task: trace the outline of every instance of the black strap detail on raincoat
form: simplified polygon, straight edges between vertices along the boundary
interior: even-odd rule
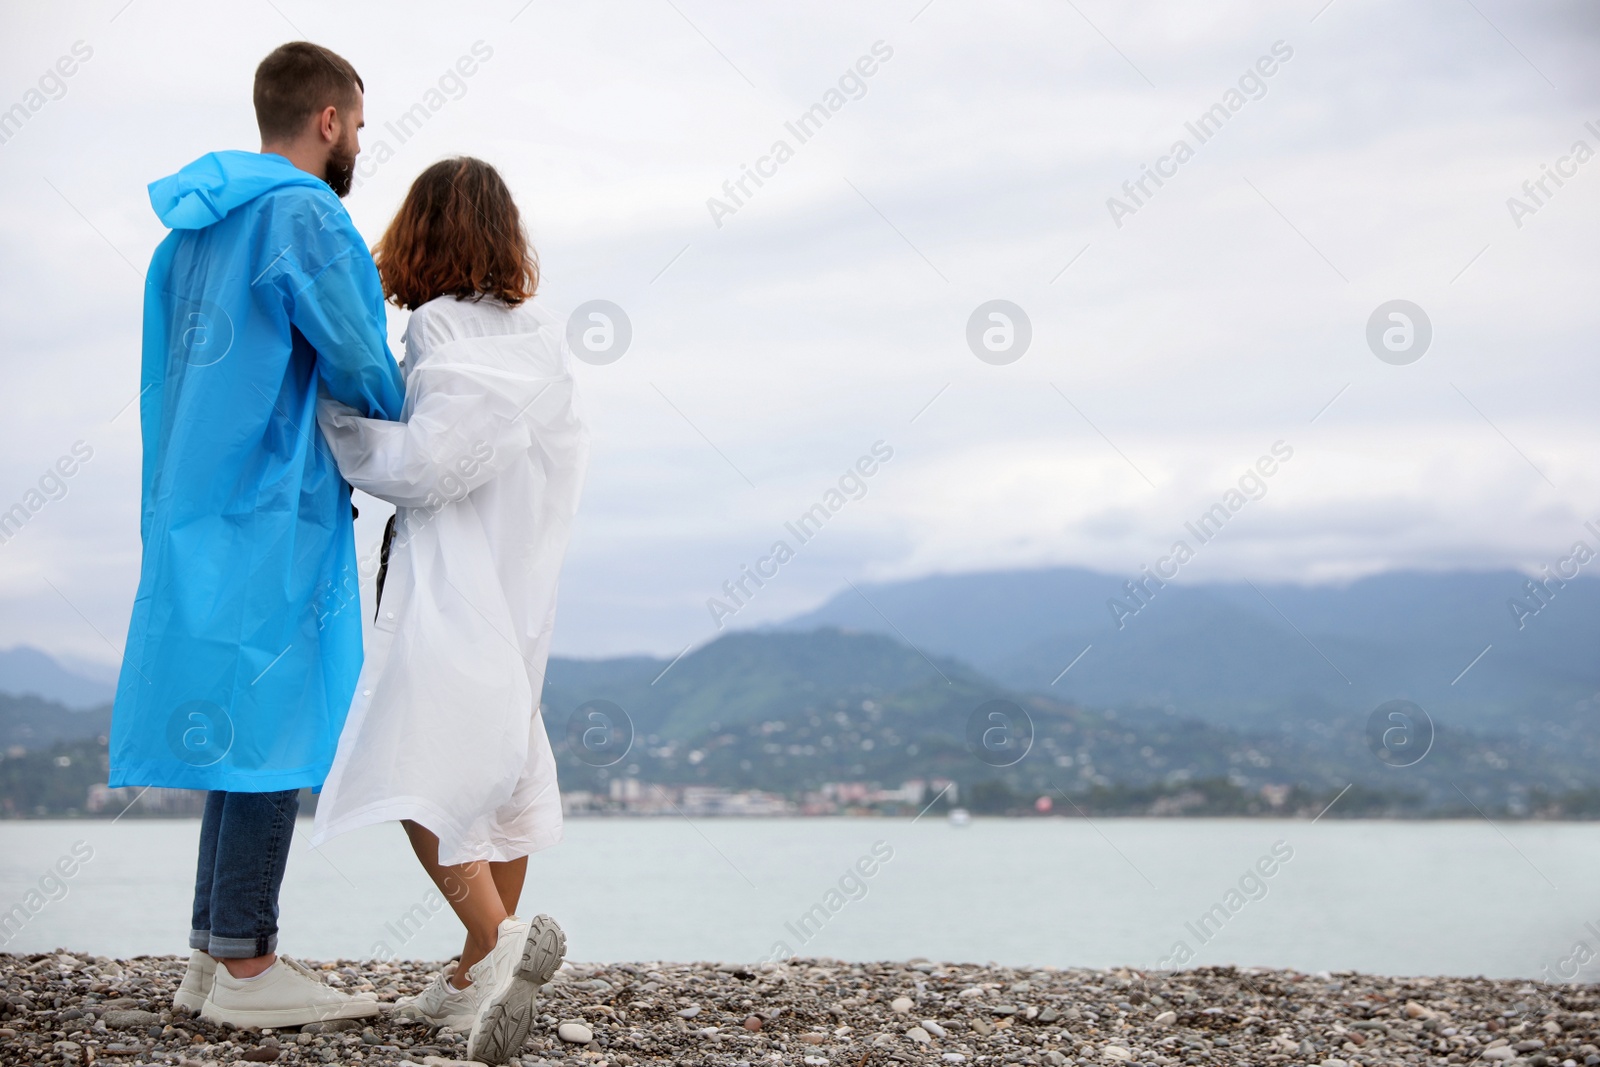
[[[389,559],[391,544],[395,530],[395,516],[391,515],[386,523],[380,547],[380,565],[376,578],[375,616],[376,620],[378,607],[381,603],[381,598]]]

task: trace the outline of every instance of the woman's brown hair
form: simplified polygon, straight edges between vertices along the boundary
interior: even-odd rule
[[[373,253],[387,297],[401,308],[414,309],[445,294],[475,300],[489,295],[513,307],[535,295],[539,279],[537,257],[523,230],[520,215],[506,184],[491,165],[470,156],[436,162],[419,175]]]

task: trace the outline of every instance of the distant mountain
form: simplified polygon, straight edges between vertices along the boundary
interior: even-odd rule
[[[0,692],[0,753],[19,747],[30,751],[48,748],[62,742],[90,740],[109,733],[110,705],[84,710],[74,710],[58,702],[30,695],[16,696]]]
[[[1148,584],[1137,598],[1128,591],[1125,578],[1072,568],[936,576],[845,591],[821,607],[779,627],[800,632],[825,625],[872,633],[898,633],[928,655],[958,656],[1007,686],[1098,706],[1174,708],[1178,714],[1230,725],[1263,725],[1305,701],[1353,712],[1395,698],[1407,698],[1462,723],[1492,728],[1529,715],[1544,719],[1570,718],[1578,704],[1600,694],[1600,579],[1577,577],[1540,599],[1527,592],[1527,577],[1515,572],[1388,573],[1337,587],[1271,583]]]
[[[26,646],[0,650],[0,692],[18,695],[29,694],[58,702],[72,708],[85,708],[110,703],[115,691],[115,673],[113,669],[66,664],[45,652]]]
[[[605,698],[626,709],[641,734],[681,739],[720,727],[783,718],[842,699],[857,703],[921,685],[957,680],[980,688],[999,689],[968,666],[946,656],[930,660],[897,641],[877,635],[847,634],[826,628],[806,633],[731,633],[675,661],[638,657],[594,661],[552,658],[547,671],[544,702],[560,719],[550,724],[553,731],[583,702]]]

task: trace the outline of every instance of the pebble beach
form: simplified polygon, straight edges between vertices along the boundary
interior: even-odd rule
[[[1222,968],[1159,972],[1016,968],[928,962],[850,963],[825,958],[758,964],[566,964],[542,991],[539,1021],[516,1065],[786,1065],[867,1067],[892,1064],[1167,1065],[1311,1064],[1326,1067],[1375,1067],[1387,1064],[1482,1064],[1492,1067],[1600,1066],[1596,987],[1473,978],[1394,978],[1361,974]],[[275,1031],[219,1028],[170,1005],[187,957],[111,959],[63,951],[0,957],[0,1064],[199,1066],[224,1063],[439,1065],[463,1063],[466,1035],[388,1017]],[[329,983],[350,991],[370,991],[387,1004],[420,991],[439,971],[440,963],[345,961],[313,963]]]

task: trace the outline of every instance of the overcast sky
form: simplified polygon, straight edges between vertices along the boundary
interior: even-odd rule
[[[1600,513],[1595,397],[1597,160],[1572,156],[1576,141],[1600,151],[1600,19],[1593,4],[1459,0],[1123,4],[1092,0],[977,5],[953,0],[778,7],[682,0],[595,4],[516,0],[397,15],[390,5],[212,4],[111,0],[79,7],[8,4],[0,11],[0,107],[30,110],[0,147],[1,510],[19,502],[78,441],[93,455],[0,551],[0,642],[114,663],[137,582],[141,273],[162,234],[144,187],[211,149],[258,147],[249,97],[254,64],[276,44],[305,36],[349,57],[367,82],[366,178],[346,202],[363,234],[375,241],[416,172],[442,155],[474,153],[500,167],[518,197],[545,266],[540,300],[562,314],[597,298],[626,309],[634,340],[618,362],[578,367],[595,452],[564,581],[555,648],[568,654],[675,653],[716,633],[706,600],[784,537],[798,552],[730,622],[740,627],[795,614],[856,581],[1055,563],[1137,574],[1279,440],[1294,452],[1181,577],[1336,581],[1393,568],[1532,567],[1558,559]],[[1380,360],[1367,343],[1368,318],[1390,300],[1413,301],[1432,323],[1427,352],[1404,366]],[[999,298],[1025,311],[1033,337],[1021,359],[995,366],[968,347],[968,322],[979,305]],[[807,545],[784,530],[880,441],[894,453]],[[786,125],[820,102],[829,118],[803,142]],[[388,126],[420,103],[428,119],[404,142]],[[357,536],[370,549],[384,509],[368,499]],[[721,189],[758,165],[770,175],[732,201]],[[1186,127],[1220,104],[1206,138]],[[477,48],[475,74],[451,74]],[[783,139],[793,155],[763,162]]]

